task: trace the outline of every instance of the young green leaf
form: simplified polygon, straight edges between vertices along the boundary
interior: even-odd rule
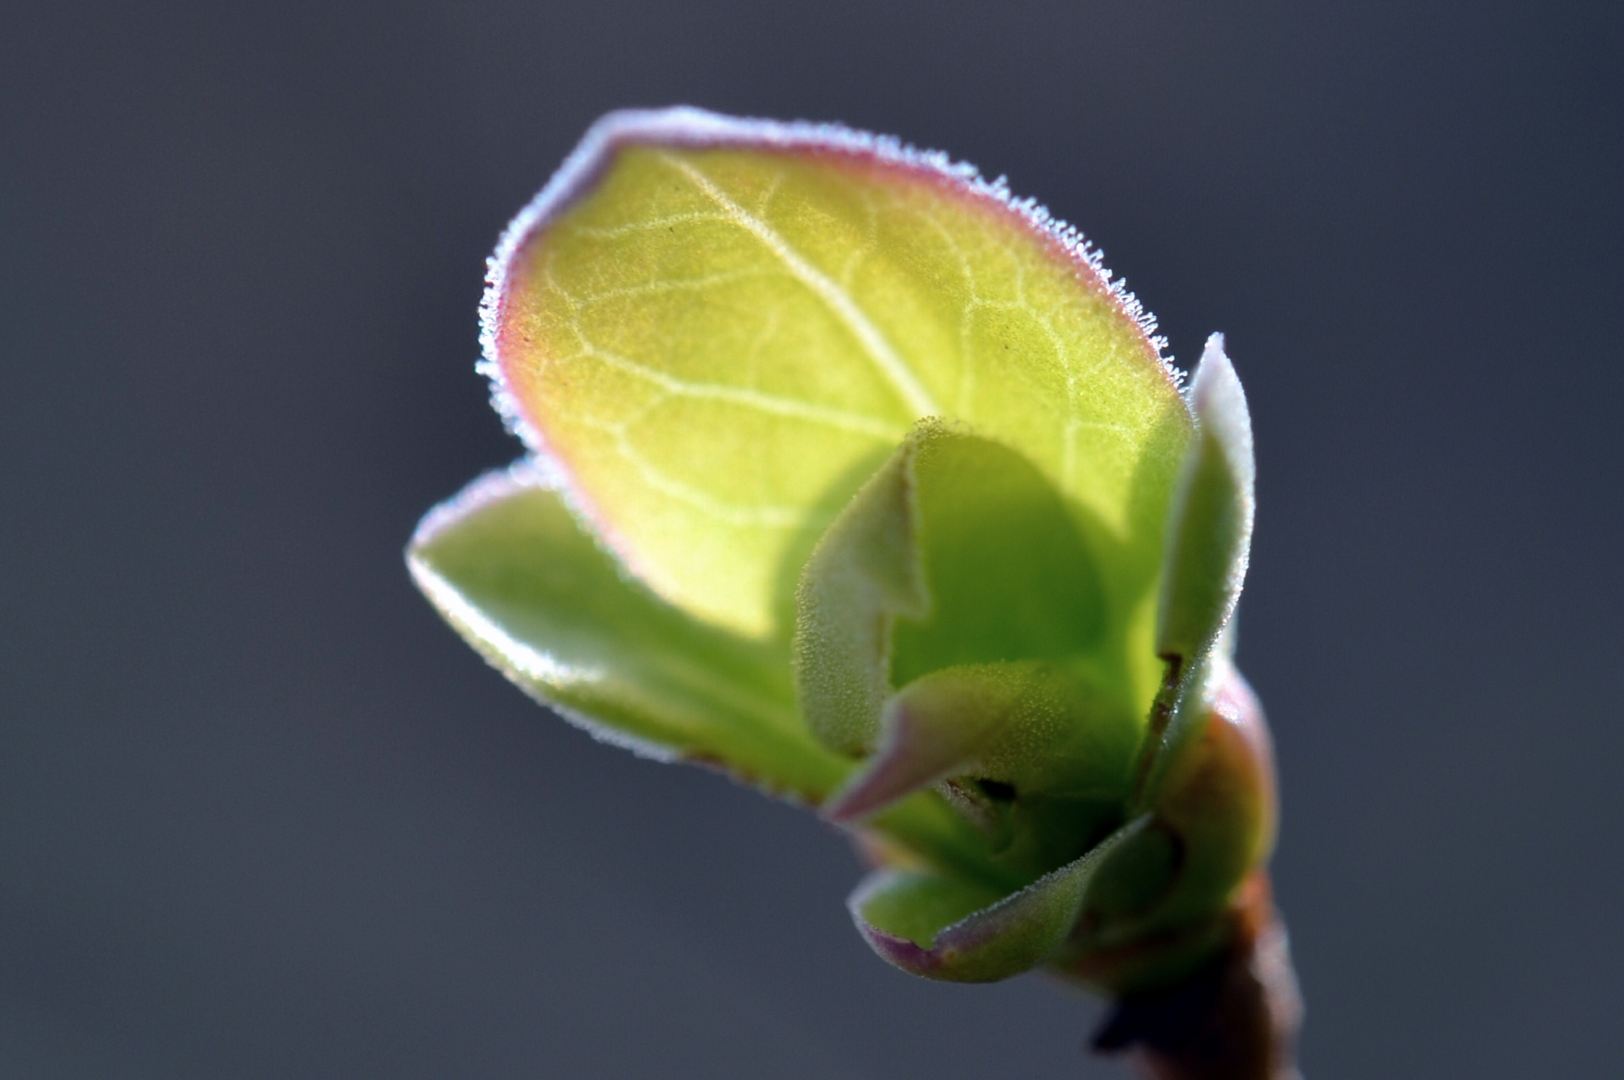
[[[927,420],[918,425],[888,462],[860,490],[815,547],[801,575],[794,642],[798,695],[806,720],[824,744],[853,756],[873,749],[883,706],[893,687],[947,667],[1035,660],[1071,663],[1106,652],[1108,626],[1127,622],[1127,612],[1115,612],[1074,514],[1047,478],[1018,452],[955,426]],[[1119,669],[1097,697],[1130,703],[1135,695],[1130,677]]]
[[[519,685],[597,735],[657,758],[705,761],[768,790],[818,806],[852,833],[877,870],[849,901],[861,933],[891,963],[922,976],[971,982],[1002,978],[1040,965],[1144,1004],[1188,992],[1198,970],[1251,972],[1260,942],[1281,940],[1262,868],[1274,834],[1273,767],[1260,710],[1229,661],[1254,512],[1251,431],[1244,393],[1214,335],[1186,402],[1147,317],[1073,230],[946,158],[838,127],[739,120],[679,108],[607,116],[506,234],[491,261],[481,337],[496,405],[534,453],[525,465],[483,479],[423,521],[407,554],[415,579],[446,619]],[[1286,1062],[1295,1018],[1289,967],[1173,1024],[1181,1039],[1220,1014],[1266,1019],[1263,1060]],[[1142,1009],[1107,1031],[1104,1046],[1163,1038]],[[1236,1075],[1234,1054],[1220,1055],[1210,1075]]]
[[[925,616],[931,605],[919,552],[914,465],[921,439],[909,438],[852,500],[814,550],[800,579],[794,649],[796,688],[802,714],[811,732],[827,747],[853,758],[871,750],[884,704],[890,693],[893,626],[898,615]]]
[[[680,109],[612,115],[595,128],[558,176],[513,225],[494,258],[485,308],[485,348],[499,403],[536,451],[560,465],[574,505],[629,567],[657,593],[697,617],[754,638],[788,638],[793,583],[808,550],[857,486],[921,417],[950,416],[1023,453],[1080,512],[1093,555],[1116,562],[1106,584],[1124,610],[1139,601],[1159,570],[1154,556],[1191,421],[1138,305],[1109,279],[1077,235],[966,168],[892,142],[832,127],[736,120]]]
[[[1157,637],[1157,654],[1191,664],[1209,649],[1233,614],[1247,568],[1254,515],[1255,470],[1250,417],[1243,389],[1225,352],[1221,335],[1211,336],[1192,384],[1192,398],[1199,427],[1183,466],[1167,542]]]
[[[1130,822],[1082,856],[1019,891],[991,901],[985,890],[937,875],[884,869],[863,880],[847,902],[859,931],[879,955],[902,970],[928,978],[964,982],[986,982],[1007,978],[1040,965],[1058,950],[1072,931],[1094,874],[1111,852],[1145,826],[1142,819]]]
[[[911,466],[919,553],[932,603],[928,614],[905,614],[896,627],[891,679],[899,687],[920,676],[948,666],[1034,659],[1059,661],[1100,654],[1111,640],[1110,629],[1124,627],[1130,613],[1112,606],[1097,558],[1085,540],[1086,511],[1070,508],[1053,483],[1021,453],[964,425],[922,424],[911,437],[919,444]]]
[[[824,809],[825,816],[837,821],[853,820],[941,780],[964,776],[1001,785],[1011,800],[1025,792],[1112,805],[1126,796],[1131,767],[1143,728],[1141,717],[1108,694],[1084,671],[1044,661],[953,666],[916,679],[893,697],[886,707],[880,748]]]
[[[802,723],[794,703],[786,648],[748,640],[700,623],[627,578],[566,507],[552,477],[527,462],[481,478],[423,519],[407,551],[408,564],[417,584],[451,625],[484,657],[526,691],[596,737],[658,760],[686,760],[716,766],[773,794],[819,806],[844,780],[851,765],[819,744]],[[932,794],[894,804],[866,826],[947,873],[994,888],[1017,886],[1022,879],[990,861],[973,829]]]
[[[424,518],[408,550],[408,563],[420,588],[469,643],[524,689],[598,737],[662,760],[688,759],[724,765],[741,777],[776,792],[818,804],[850,768],[809,736],[795,708],[786,655],[781,649],[709,628],[627,579],[567,510],[551,479],[529,465],[483,477]]]

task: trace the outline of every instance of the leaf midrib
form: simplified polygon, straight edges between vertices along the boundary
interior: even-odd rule
[[[882,332],[848,293],[836,282],[814,266],[791,245],[786,238],[768,223],[735,201],[695,165],[671,154],[661,154],[660,160],[680,172],[731,221],[753,236],[785,266],[786,270],[819,298],[856,339],[881,374],[917,417],[941,415],[940,406]]]

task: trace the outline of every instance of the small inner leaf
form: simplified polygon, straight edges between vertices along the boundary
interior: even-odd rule
[[[1158,655],[1191,663],[1209,649],[1233,613],[1246,572],[1253,523],[1255,470],[1250,418],[1243,389],[1223,349],[1222,336],[1212,335],[1191,388],[1199,430],[1186,455],[1170,526],[1162,588],[1157,643]]]
[[[991,889],[928,873],[884,871],[860,888],[860,900],[853,896],[854,911],[872,928],[904,939],[927,950],[942,930],[997,902],[1003,896]]]
[[[1110,612],[1094,561],[1061,497],[1037,469],[1010,448],[937,421],[918,425],[894,455],[863,487],[816,546],[801,576],[795,644],[798,696],[808,723],[825,744],[852,756],[870,751],[878,734],[881,712],[893,687],[948,667],[1039,660],[1073,663],[1100,648]],[[1132,699],[1127,675],[1119,672],[1100,698]],[[1001,684],[988,666],[980,676],[990,689]]]
[[[1079,858],[1014,893],[974,908],[988,896],[984,890],[935,875],[879,870],[860,884],[847,903],[859,930],[879,955],[899,968],[923,977],[964,982],[996,981],[1035,968],[1058,950],[1070,933],[1082,907],[1093,873],[1117,846],[1146,826],[1143,818],[1126,825]]]
[[[1044,799],[1069,798],[1110,805],[1124,798],[1143,724],[1131,709],[1105,692],[1084,672],[1044,661],[954,667],[935,672],[910,683],[887,703],[880,749],[824,810],[833,820],[847,820],[869,813],[918,789],[955,777],[974,777],[974,788],[987,803],[1020,803],[1024,794],[1039,793]]]
[[[918,553],[918,532],[913,465],[921,440],[911,437],[856,495],[816,547],[803,572],[797,598],[798,615],[794,644],[796,691],[807,725],[824,746],[855,757],[872,749],[881,711],[889,692],[893,624],[898,614],[924,615],[931,603]]]
[[[1089,933],[1075,943],[1084,964],[1089,952],[1135,940],[1160,940],[1171,934],[1187,934],[1221,913],[1267,857],[1274,839],[1276,803],[1272,745],[1261,707],[1243,677],[1224,656],[1208,653],[1189,678],[1142,803],[1155,824],[1133,845],[1125,845],[1101,873],[1089,901]],[[1158,836],[1178,856],[1171,861],[1153,849]],[[1154,899],[1154,903],[1123,903],[1123,895]],[[1172,874],[1156,872],[1158,863],[1170,865]]]
[[[1156,914],[1172,923],[1221,906],[1252,870],[1266,859],[1274,839],[1276,804],[1272,745],[1260,705],[1244,678],[1228,662],[1219,659],[1198,694],[1201,709],[1192,711],[1189,736],[1180,740],[1155,793],[1155,818],[1179,836],[1186,853],[1176,890]]]
[[[929,612],[905,613],[896,630],[891,682],[899,687],[928,672],[955,665],[1031,659],[1063,659],[1093,652],[1101,646],[1108,623],[1107,600],[1095,559],[1055,486],[1021,454],[990,440],[942,429],[920,434],[913,469],[920,546],[932,600]]]

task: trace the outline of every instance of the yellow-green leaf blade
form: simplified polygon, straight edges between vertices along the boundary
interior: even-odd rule
[[[684,759],[722,766],[740,778],[779,794],[818,804],[844,778],[849,766],[814,742],[798,717],[789,680],[787,657],[772,646],[751,642],[701,624],[623,577],[612,559],[585,534],[550,482],[532,467],[522,466],[476,480],[462,494],[426,517],[407,552],[414,578],[445,618],[480,652],[519,686],[599,737],[663,760]]]
[[[481,478],[425,517],[406,553],[413,578],[442,615],[472,646],[520,687],[597,737],[660,760],[685,760],[716,766],[771,793],[819,806],[845,780],[852,765],[816,743],[795,708],[784,646],[750,641],[696,621],[631,581],[585,531],[565,504],[553,478],[527,462]],[[932,793],[920,793],[877,814],[866,827],[943,872],[1005,890],[1024,884],[1022,877],[989,861],[973,829]]]
[[[800,562],[841,504],[918,418],[952,417],[1025,453],[1094,524],[1091,542],[1121,567],[1111,586],[1119,608],[1137,603],[1156,574],[1156,558],[1167,502],[1191,425],[1173,379],[1125,295],[1113,290],[1074,236],[940,158],[835,129],[739,121],[678,110],[608,117],[512,231],[496,256],[486,311],[486,351],[505,406],[535,447],[561,464],[578,503],[610,545],[656,592],[701,618],[756,638],[788,635],[789,594]]]

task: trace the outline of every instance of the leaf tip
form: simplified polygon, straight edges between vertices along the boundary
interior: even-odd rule
[[[1255,464],[1250,413],[1242,385],[1225,351],[1222,334],[1211,335],[1190,387],[1190,401],[1198,426],[1196,438],[1187,451],[1171,517],[1158,622],[1157,653],[1165,658],[1180,657],[1188,664],[1211,647],[1234,613],[1248,565],[1255,512]]]
[[[1254,448],[1250,412],[1244,389],[1225,350],[1223,333],[1213,333],[1207,340],[1201,361],[1191,383],[1191,400],[1198,422],[1219,443],[1249,502],[1255,478]]]

